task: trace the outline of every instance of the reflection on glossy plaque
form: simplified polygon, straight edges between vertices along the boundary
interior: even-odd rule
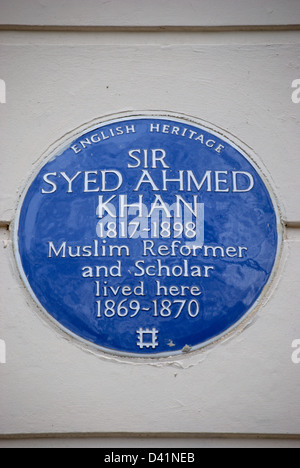
[[[217,132],[182,118],[146,115],[113,120],[89,129],[48,157],[32,179],[20,202],[15,230],[15,250],[22,278],[36,302],[67,333],[107,352],[131,356],[152,357],[191,352],[217,339],[235,327],[254,310],[265,287],[270,281],[279,249],[278,216],[271,195],[254,164],[244,151]]]

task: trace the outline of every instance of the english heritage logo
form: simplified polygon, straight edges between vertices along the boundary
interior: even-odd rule
[[[58,325],[86,343],[109,353],[128,356],[161,357],[192,352],[225,335],[256,309],[260,296],[271,280],[280,247],[280,221],[275,202],[251,157],[222,133],[183,117],[152,115],[124,117],[95,125],[51,153],[30,183],[21,200],[15,230],[15,249],[18,265],[25,285],[42,310],[53,318]]]

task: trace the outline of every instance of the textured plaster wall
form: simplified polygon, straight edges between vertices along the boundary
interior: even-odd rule
[[[300,339],[299,288],[300,239],[300,194],[299,189],[300,105],[292,102],[292,81],[300,77],[300,37],[298,31],[241,32],[236,31],[215,33],[201,32],[41,32],[0,31],[0,78],[6,82],[6,104],[0,104],[1,145],[0,150],[0,337],[6,343],[6,364],[0,364],[0,432],[3,436],[21,434],[118,433],[209,434],[300,434],[300,407],[299,402],[300,366],[292,363],[292,340]],[[277,198],[285,233],[280,263],[273,285],[250,325],[227,340],[201,352],[170,360],[152,360],[148,363],[93,353],[60,333],[42,318],[18,276],[12,245],[12,229],[19,197],[29,176],[49,147],[74,129],[102,116],[129,111],[152,109],[187,114],[212,123],[237,137],[252,149]],[[300,24],[298,3],[267,0],[261,16],[253,6],[247,18],[237,11],[234,21],[224,9],[224,21],[216,14],[204,15],[206,25],[265,24],[273,14],[273,24]],[[0,1],[1,24],[66,25],[68,2],[63,2],[58,15],[49,7],[47,16],[40,13],[48,7],[46,1],[38,1],[36,10],[32,10],[33,1],[28,2],[28,10],[12,9],[17,0],[7,2]],[[97,22],[83,10],[83,24],[95,25],[130,24],[123,6],[119,16],[109,16],[109,8],[114,2],[108,2]],[[145,23],[138,8],[131,18],[136,25],[157,25],[156,9]],[[178,9],[169,18],[171,24],[195,24],[194,15],[182,18]],[[70,16],[70,25],[79,24],[81,15]],[[167,2],[160,2],[160,8],[169,7]],[[196,1],[190,7],[197,10]],[[267,7],[274,12],[267,15]]]

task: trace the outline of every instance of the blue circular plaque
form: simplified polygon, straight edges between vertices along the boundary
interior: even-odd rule
[[[145,357],[157,357],[194,351],[229,333],[258,306],[260,297],[271,280],[280,247],[279,216],[270,191],[252,160],[241,148],[217,131],[187,119],[170,116],[141,115],[124,117],[99,124],[84,131],[48,157],[31,180],[21,200],[15,225],[15,251],[22,279],[40,308],[66,332],[88,344],[114,354]]]

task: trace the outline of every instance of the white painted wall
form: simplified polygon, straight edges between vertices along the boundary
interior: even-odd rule
[[[1,31],[1,25],[159,26],[163,24],[182,26],[275,25],[300,24],[298,1],[267,0],[263,2],[247,2],[247,9],[232,9],[236,2],[228,1],[228,9],[223,8],[224,2],[193,2],[168,2],[143,2],[143,11],[134,1],[97,2],[101,14],[94,15],[93,1],[83,2],[74,1],[71,11],[68,2],[29,1],[0,0],[0,78],[6,81],[6,104],[0,104],[1,147],[0,152],[0,337],[6,343],[6,364],[0,364],[0,435],[71,434],[110,434],[111,445],[115,434],[179,434],[183,443],[190,444],[184,435],[193,434],[200,445],[201,434],[211,434],[211,443],[217,445],[213,435],[224,434],[290,435],[300,435],[300,406],[299,402],[300,366],[292,363],[292,340],[300,339],[299,288],[300,232],[299,183],[300,105],[292,102],[292,81],[300,77],[300,31],[241,32],[232,28],[231,32],[169,31],[141,32],[128,30],[121,32],[87,31],[61,32]],[[254,151],[277,196],[283,222],[287,223],[281,263],[271,290],[250,326],[241,333],[209,349],[174,360],[143,362],[96,354],[86,351],[72,339],[64,337],[43,320],[18,277],[13,254],[11,235],[4,226],[14,220],[19,194],[37,162],[49,146],[78,126],[105,115],[127,111],[152,109],[183,113],[211,122],[239,138]],[[170,12],[162,23],[161,9]],[[0,447],[9,445],[9,440],[0,441]],[[100,438],[86,443],[102,444]],[[299,445],[297,440],[285,443]]]
[[[119,26],[124,27],[151,26],[186,26],[191,27],[195,26],[212,27],[262,25],[295,25],[300,23],[299,0],[247,0],[203,0],[118,0],[50,0],[26,0],[26,2],[18,0],[1,0],[0,4],[1,10],[0,24],[6,25],[71,26]]]

